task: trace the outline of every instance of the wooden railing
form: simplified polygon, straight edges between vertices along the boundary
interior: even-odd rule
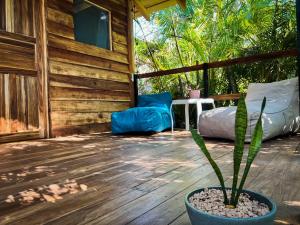
[[[172,69],[140,74],[134,74],[134,81],[135,97],[137,97],[138,91],[138,79],[150,78],[163,76],[182,73],[197,71],[203,70],[204,97],[212,97],[216,100],[229,100],[238,99],[240,95],[238,94],[232,94],[213,96],[209,96],[209,85],[208,70],[214,68],[221,68],[236,65],[247,64],[270,60],[274,59],[292,57],[299,57],[298,49],[288,49],[290,50],[277,51],[269,53],[265,53],[256,55],[237,58],[226,60],[207,63],[191,66]]]
[[[239,93],[235,93],[231,94],[217,95],[209,96],[209,98],[213,98],[216,101],[223,101],[234,100],[238,100],[241,96],[241,94]]]

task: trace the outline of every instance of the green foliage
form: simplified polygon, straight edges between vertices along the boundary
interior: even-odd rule
[[[252,164],[259,151],[260,150],[263,136],[262,120],[262,116],[266,103],[266,98],[263,99],[260,115],[252,136],[251,142],[248,153],[246,165],[238,188],[237,190],[238,178],[241,163],[244,151],[244,146],[245,138],[247,127],[247,111],[244,97],[239,100],[237,111],[236,113],[235,128],[235,144],[233,157],[234,161],[234,166],[232,187],[232,191],[230,201],[228,199],[226,192],[224,179],[221,170],[211,156],[207,149],[203,139],[195,130],[191,131],[193,139],[207,158],[214,170],[219,180],[224,196],[224,204],[229,205],[236,207],[241,193],[243,189],[244,185]]]
[[[194,140],[199,147],[207,158],[209,162],[214,170],[218,178],[223,191],[224,197],[224,204],[228,205],[226,204],[230,203],[228,201],[227,193],[226,192],[224,179],[220,169],[216,163],[212,158],[208,150],[207,149],[203,139],[200,135],[199,136],[196,130],[192,130],[191,132]]]
[[[187,0],[187,11],[182,11],[179,6],[160,11],[153,16],[150,23],[155,27],[155,32],[150,39],[136,39],[137,67],[139,72],[177,68],[183,66],[195,65],[197,61],[201,63],[222,60],[278,50],[283,50],[296,47],[296,16],[294,0],[210,0]],[[209,71],[210,94],[220,94],[240,92],[244,93],[249,82],[269,82],[289,78],[295,74],[295,58],[270,60],[270,62],[235,66],[221,69],[213,69]],[[174,75],[158,78],[149,79],[146,83],[140,84],[149,86],[152,92],[169,91],[176,97],[184,97],[188,86],[203,89],[202,73],[192,72],[186,74]]]
[[[262,114],[264,110],[266,103],[266,98],[264,98],[262,103],[260,115],[252,136],[251,142],[248,154],[247,161],[242,178],[236,195],[233,204],[234,205],[236,206],[237,203],[242,190],[246,180],[248,174],[250,170],[251,166],[261,147],[263,135],[262,120]]]
[[[234,202],[236,193],[238,178],[240,169],[240,165],[242,160],[244,149],[245,136],[246,134],[248,120],[247,119],[247,110],[245,100],[243,96],[239,101],[236,114],[235,125],[235,137],[234,158],[234,172],[232,185],[232,189],[231,202]]]

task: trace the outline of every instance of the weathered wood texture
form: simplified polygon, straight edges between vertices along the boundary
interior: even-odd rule
[[[32,136],[32,131],[40,131],[40,137],[46,137],[52,132],[53,136],[98,131],[106,131],[110,129],[110,113],[128,108],[132,103],[132,87],[130,79],[132,72],[129,67],[132,57],[129,53],[130,40],[132,36],[127,32],[132,18],[127,16],[130,11],[127,0],[112,0],[108,1],[92,0],[92,2],[111,11],[112,33],[112,51],[81,43],[74,40],[73,8],[73,0],[0,0],[0,107],[1,124],[0,132],[2,140],[19,140],[23,137]],[[23,134],[26,130],[29,134]],[[4,134],[10,137],[5,138]]]
[[[34,225],[38,224],[57,225],[91,225],[122,225],[126,224],[147,225],[189,225],[183,199],[188,192],[199,187],[218,185],[217,179],[210,165],[191,138],[189,133],[183,132],[175,132],[175,134],[163,133],[153,136],[125,137],[105,135],[86,135],[72,136],[47,140],[30,141],[12,144],[0,144],[0,225]],[[299,149],[300,135],[265,142],[252,167],[245,187],[265,194],[273,199],[278,205],[278,212],[275,224],[300,224],[299,211],[300,185],[300,176]],[[37,200],[30,204],[6,203],[4,201],[8,195],[18,196],[21,191],[32,189],[36,191],[44,185],[57,184],[63,184],[66,179],[75,179],[77,183],[87,185],[89,189],[73,194],[66,194],[54,203],[44,202]],[[224,172],[224,177],[228,186],[231,182],[232,168],[232,150],[235,143],[215,140],[207,140],[207,145],[212,155]]]
[[[33,19],[33,13],[34,1],[30,0],[0,0],[0,64],[0,142],[7,140],[15,140],[26,139],[33,136],[37,136],[40,126],[39,122],[38,107],[38,86],[37,79],[38,75],[36,67],[35,54],[35,35]]]
[[[233,93],[235,94],[227,94],[221,95],[209,96],[209,98],[213,98],[216,101],[223,101],[234,100],[238,100],[241,96],[241,94],[237,93]]]
[[[136,7],[135,8],[135,17],[145,16],[143,17],[148,18],[149,18],[150,15],[155,12],[173,6],[177,4],[179,4],[182,9],[185,9],[186,7],[186,0],[146,0],[148,1],[135,0]]]
[[[126,0],[111,0],[109,1],[97,0],[90,1],[111,11],[112,31],[112,51],[81,43],[74,41],[74,28],[72,12],[73,6],[72,1],[66,0],[48,0],[48,7],[47,11],[48,15],[47,23],[48,31],[49,73],[50,84],[49,91],[50,99],[52,132],[53,136],[75,133],[87,132],[105,130],[109,130],[110,112],[123,110],[129,107],[131,103],[131,93],[128,47],[129,41],[127,16],[128,12]]]
[[[0,74],[0,96],[1,100],[0,111],[0,134],[4,134],[15,133],[28,130],[35,130],[39,128],[38,109],[37,101],[36,100],[38,95],[37,88],[36,77],[25,76],[21,76],[13,74]]]
[[[47,25],[46,21],[47,15],[47,0],[40,0],[35,2],[34,7],[35,17],[36,39],[36,65],[38,73],[38,93],[39,111],[40,133],[40,137],[50,138],[50,128],[49,111],[48,84],[49,86],[48,67],[48,56],[47,41],[48,43],[47,36]]]

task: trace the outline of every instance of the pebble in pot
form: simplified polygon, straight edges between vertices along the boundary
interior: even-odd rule
[[[186,208],[191,221],[192,225],[233,225],[237,224],[246,225],[272,225],[274,220],[277,209],[275,203],[271,200],[257,193],[249,191],[244,191],[241,195],[239,203],[236,208],[230,208],[225,206],[223,202],[224,200],[222,192],[220,187],[213,187],[211,188],[199,189],[187,195],[185,201]],[[230,194],[230,190],[228,188],[227,193]]]

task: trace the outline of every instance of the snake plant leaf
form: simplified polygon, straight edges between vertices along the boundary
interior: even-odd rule
[[[208,150],[207,149],[203,139],[197,132],[196,130],[191,130],[191,133],[193,138],[195,142],[199,147],[208,160],[217,176],[219,181],[222,188],[223,193],[224,197],[224,204],[227,205],[229,204],[227,194],[226,192],[224,179],[220,169],[216,163],[212,158]]]
[[[252,164],[259,151],[261,147],[263,136],[262,120],[262,116],[266,103],[266,99],[265,96],[262,103],[260,115],[254,130],[254,132],[252,136],[251,143],[249,149],[247,160],[243,175],[238,189],[235,198],[233,205],[236,206],[237,204],[244,185]]]
[[[233,163],[234,161],[233,170],[234,174],[233,175],[232,190],[230,203],[232,204],[234,201],[237,189],[238,178],[241,164],[243,156],[244,148],[245,137],[247,128],[248,121],[247,116],[247,109],[244,96],[239,99],[235,120],[235,144],[233,156]]]

